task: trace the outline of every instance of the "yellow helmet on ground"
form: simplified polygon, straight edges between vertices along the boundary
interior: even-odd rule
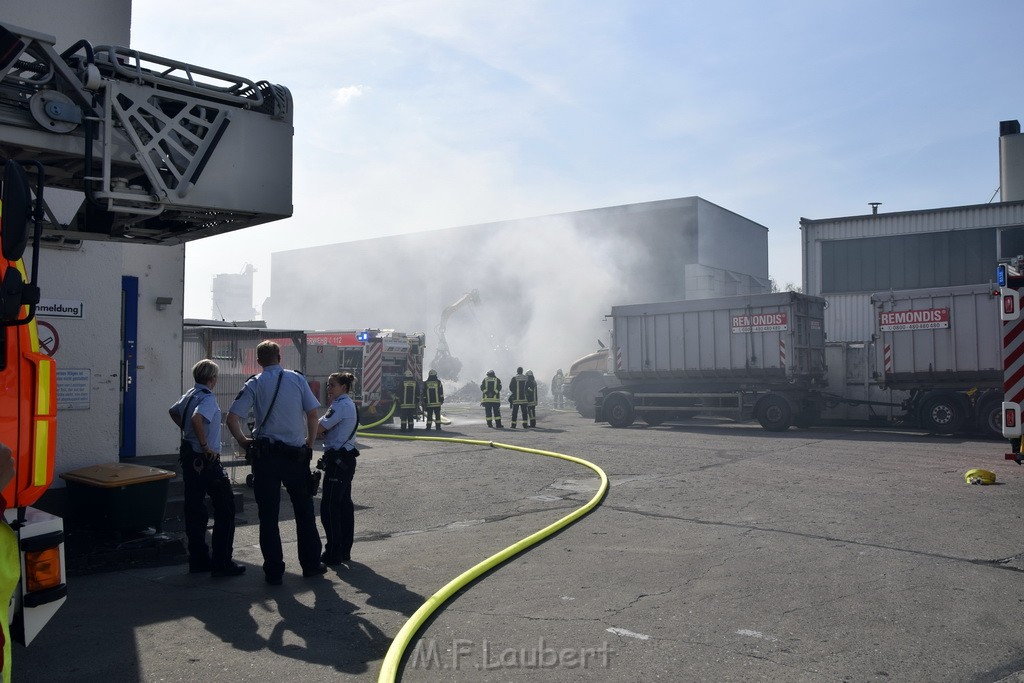
[[[966,483],[980,485],[987,485],[994,484],[996,480],[996,474],[990,471],[975,468],[966,472],[964,476]]]

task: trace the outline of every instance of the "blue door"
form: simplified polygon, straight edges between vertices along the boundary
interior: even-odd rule
[[[136,400],[138,316],[138,277],[122,276],[122,332],[121,385],[120,436],[120,459],[136,457],[136,421],[137,415]]]

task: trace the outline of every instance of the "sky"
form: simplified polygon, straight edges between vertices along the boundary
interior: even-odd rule
[[[948,0],[718,0],[511,0],[504,2],[457,0],[217,0],[179,0],[173,4],[133,1],[132,48],[289,88],[294,100],[294,215],[289,219],[191,243],[186,250],[185,317],[209,318],[212,276],[255,266],[255,306],[269,296],[271,252],[361,239],[679,197],[699,196],[769,228],[769,274],[780,286],[801,284],[799,220],[867,214],[875,201],[881,213],[998,202],[998,123],[1024,117],[1019,31],[1024,22],[1024,4],[1013,0],[952,1]]]

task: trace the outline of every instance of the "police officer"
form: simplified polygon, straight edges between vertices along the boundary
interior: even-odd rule
[[[401,393],[397,398],[399,408],[400,426],[400,431],[413,431],[415,415],[419,400],[418,383],[411,370],[406,370],[404,379],[400,389]]]
[[[170,419],[182,430],[182,439],[179,453],[184,487],[184,516],[189,555],[189,569],[191,573],[209,572],[216,577],[240,576],[247,568],[232,561],[232,550],[235,527],[235,512],[234,495],[226,472],[220,462],[221,430],[221,410],[212,391],[217,383],[219,368],[212,360],[204,359],[196,363],[191,370],[196,385],[184,394],[169,410]],[[215,514],[212,535],[212,558],[206,540],[206,532],[209,516],[205,501],[208,494]]]
[[[510,381],[510,387],[509,401],[511,405],[511,428],[515,429],[517,425],[517,417],[521,410],[523,419],[523,429],[528,428],[529,424],[528,419],[527,394],[527,378],[523,373],[523,367],[517,367],[516,374]]]
[[[480,388],[482,395],[481,405],[485,408],[486,423],[489,428],[493,428],[492,420],[496,420],[496,425],[499,429],[503,428],[500,409],[502,384],[500,379],[496,377],[495,371],[489,370],[481,383]]]
[[[444,401],[444,394],[443,385],[437,374],[436,370],[431,369],[428,374],[428,378],[424,384],[423,399],[423,403],[425,411],[426,429],[428,432],[431,428],[431,419],[433,418],[436,430],[441,432],[440,415],[440,408]]]
[[[319,403],[302,374],[281,367],[280,346],[266,339],[256,347],[257,361],[264,371],[248,379],[229,409],[226,424],[239,445],[246,449],[251,459],[260,527],[260,545],[264,560],[263,566],[266,583],[280,586],[285,568],[279,528],[280,489],[283,484],[290,497],[295,519],[299,560],[304,578],[326,573],[326,567],[320,560],[322,545],[316,525],[310,467],[313,440],[316,434]],[[255,415],[254,438],[244,436],[239,423],[251,410]]]
[[[538,390],[536,381],[531,369],[526,372],[527,382],[526,386],[527,406],[527,411],[529,419],[529,425],[532,429],[536,427],[536,407],[538,403]],[[524,428],[526,425],[526,417],[524,417]]]
[[[321,561],[331,566],[349,562],[354,534],[354,506],[351,495],[353,477],[359,452],[354,441],[358,425],[358,409],[349,394],[356,378],[351,372],[332,373],[327,382],[327,396],[331,403],[325,415],[320,418],[317,431],[317,438],[323,438],[325,450],[321,463],[325,476],[321,505],[321,521],[325,532],[326,542]]]
[[[564,408],[564,383],[565,383],[563,371],[558,369],[551,382],[551,389],[554,401],[554,406],[556,409],[560,409]]]

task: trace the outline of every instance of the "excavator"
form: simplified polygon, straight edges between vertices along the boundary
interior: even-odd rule
[[[437,343],[438,348],[432,363],[431,368],[437,371],[438,375],[443,379],[457,380],[462,367],[462,362],[451,354],[445,335],[447,323],[450,317],[460,309],[470,304],[479,305],[480,299],[478,290],[473,289],[442,310],[441,319],[435,329],[438,338]]]

